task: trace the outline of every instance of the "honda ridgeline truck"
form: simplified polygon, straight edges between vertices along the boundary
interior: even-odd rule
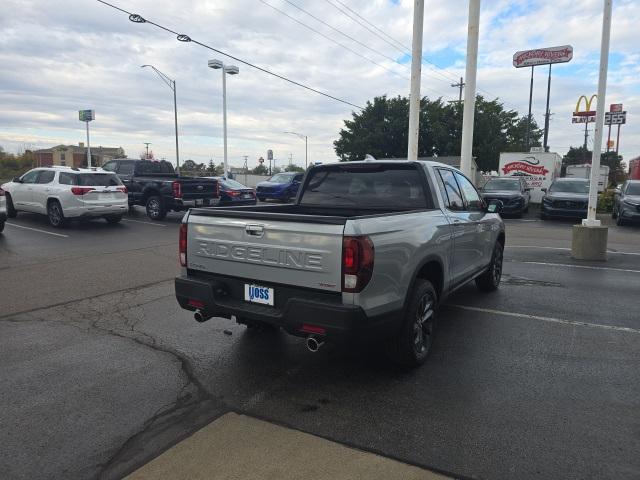
[[[325,341],[372,339],[383,340],[392,359],[407,366],[417,366],[424,362],[431,348],[438,306],[448,294],[473,279],[481,291],[493,291],[498,287],[501,277],[505,237],[504,226],[499,214],[501,202],[495,201],[487,206],[471,182],[458,170],[437,162],[423,161],[375,161],[323,164],[311,168],[305,176],[295,202],[288,205],[189,209],[181,225],[179,243],[181,275],[175,279],[176,297],[182,308],[193,311],[196,320],[202,322],[214,317],[232,318],[250,327],[280,327],[288,333],[306,338],[308,350],[317,351]]]

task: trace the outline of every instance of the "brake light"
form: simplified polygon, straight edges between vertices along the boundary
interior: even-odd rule
[[[173,197],[176,198],[182,198],[181,186],[180,182],[176,181],[175,180],[172,184]]]
[[[72,186],[71,191],[74,195],[78,195],[81,196],[94,190],[94,188],[90,187],[73,187]]]
[[[128,191],[126,187],[127,186],[119,186],[121,187],[117,187],[117,190],[121,192],[126,194],[127,192],[128,194]]]
[[[226,193],[231,196],[234,197],[241,195],[242,192],[240,191],[231,190],[227,190]]]
[[[179,234],[179,254],[180,264],[183,268],[187,266],[186,254],[187,254],[187,223],[182,223],[180,227]]]
[[[342,291],[355,293],[360,292],[365,288],[371,279],[373,271],[374,261],[374,244],[368,236],[345,236],[343,239],[342,264],[343,282],[342,287]]]

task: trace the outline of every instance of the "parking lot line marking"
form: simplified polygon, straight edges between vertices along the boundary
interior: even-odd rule
[[[576,321],[555,318],[514,312],[510,312],[463,305],[451,304],[445,304],[447,306],[464,310],[479,312],[497,315],[536,320],[547,322],[594,328],[640,334],[640,329],[636,329],[628,327],[605,325]]]
[[[29,227],[24,226],[7,222],[6,225],[9,225],[14,227],[21,228],[38,232],[54,236],[67,238],[70,236],[68,235],[50,232],[43,230],[35,228]]]
[[[168,225],[156,223],[143,221],[128,219],[123,219],[123,221],[138,223],[151,225],[159,227],[165,227]]]
[[[626,269],[606,267],[591,266],[570,264],[555,263],[547,262],[525,261],[511,261],[517,263],[531,264],[536,265],[553,266],[566,267],[587,269],[596,270],[605,270],[625,272],[636,273],[640,273],[640,270]]]
[[[505,248],[517,248],[540,249],[544,249],[557,250],[570,251],[572,248],[562,247],[539,246],[517,245],[506,245]],[[640,256],[640,253],[634,252],[623,252],[611,250],[607,250],[607,253],[616,254],[627,255]]]

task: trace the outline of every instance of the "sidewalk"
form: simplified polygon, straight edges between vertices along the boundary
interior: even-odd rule
[[[409,480],[442,480],[449,478],[439,474],[377,455],[353,449],[325,439],[246,416],[229,412],[165,452],[127,477],[131,480],[172,479],[230,479],[237,480],[262,479],[287,480],[291,479],[346,480],[398,479]]]

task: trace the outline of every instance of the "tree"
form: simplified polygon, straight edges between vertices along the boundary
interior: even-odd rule
[[[286,166],[284,170],[286,172],[303,172],[305,171],[304,168],[298,166],[294,164],[290,164]]]
[[[213,159],[210,159],[209,164],[208,162],[207,172],[213,174],[217,173],[216,172],[216,168],[214,164]]]
[[[267,175],[268,171],[267,167],[263,164],[261,163],[252,170],[252,173],[256,175]]]
[[[365,109],[360,112],[353,112],[351,120],[345,120],[345,126],[339,133],[339,138],[334,143],[336,153],[342,161],[362,160],[368,153],[377,158],[406,158],[409,103],[406,97],[389,98],[383,96],[374,98],[373,102],[367,102]],[[526,116],[520,117],[517,112],[511,110],[507,111],[498,100],[488,101],[478,95],[476,103],[473,150],[479,168],[484,171],[497,170],[500,151],[526,151]],[[461,144],[462,104],[446,104],[441,99],[431,100],[425,97],[421,100],[419,157],[446,156],[459,156]],[[531,145],[539,144],[542,132],[532,118],[531,131]]]
[[[189,159],[185,161],[184,161],[181,166],[182,170],[187,171],[194,171],[197,169],[197,165],[193,160]]]

